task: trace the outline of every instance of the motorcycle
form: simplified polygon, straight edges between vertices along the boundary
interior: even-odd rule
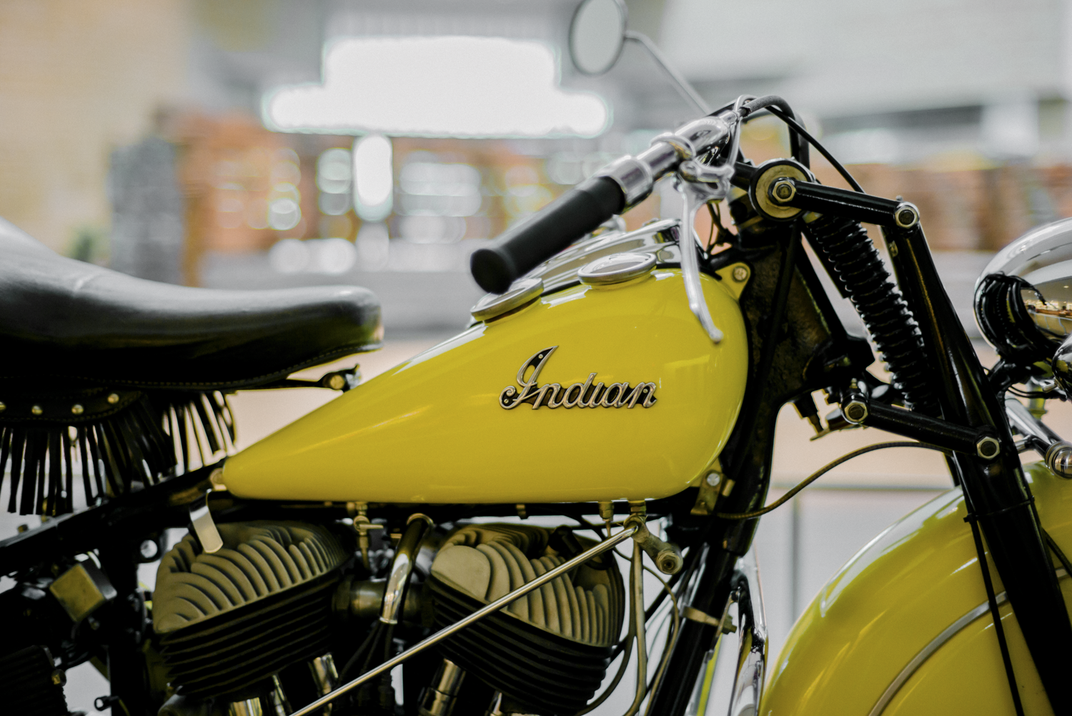
[[[1040,420],[1042,401],[1072,395],[1072,296],[1067,296],[1072,221],[1031,231],[995,257],[976,287],[976,318],[1001,360],[984,370],[940,282],[914,205],[867,194],[807,130],[782,98],[746,96],[655,138],[649,150],[618,160],[473,255],[473,276],[486,291],[465,331],[364,384],[355,369],[332,371],[314,383],[291,378],[295,371],[379,347],[383,333],[375,296],[353,287],[239,293],[157,285],[56,256],[9,225],[0,225],[0,331],[5,349],[0,384],[0,466],[9,510],[53,518],[0,543],[0,572],[15,583],[0,596],[7,627],[0,657],[6,711],[65,715],[64,670],[91,660],[112,683],[97,707],[128,715],[367,714],[583,714],[600,706],[635,671],[628,714],[708,714],[719,649],[732,633],[738,644],[729,713],[1067,712],[1072,629],[1064,597],[1072,568],[1060,545],[1072,542],[1065,481],[1072,477],[1072,448]],[[802,615],[772,667],[752,542],[760,518],[836,465],[865,451],[909,448],[941,451],[950,468],[954,488],[884,531],[833,577]],[[823,468],[768,506],[775,417],[788,402],[823,433],[868,425],[908,438],[859,450]],[[239,389],[312,386],[344,394],[248,449],[234,453],[235,424],[225,396]],[[741,127],[770,113],[786,123],[792,156],[755,165],[740,152]],[[683,213],[628,233],[605,223],[639,203],[666,177],[683,197]],[[892,378],[886,383],[868,370],[876,358],[867,340],[846,330],[818,279],[823,270],[859,313]],[[703,243],[694,230],[697,214],[726,205],[734,226]],[[809,169],[809,145],[828,159],[854,189],[821,185]],[[897,281],[892,280],[861,222],[881,226]],[[159,564],[153,589],[138,584],[137,565]],[[822,391],[835,409],[822,423],[812,394]],[[655,597],[644,595],[644,571],[660,580]],[[1019,454],[1029,449],[1043,458],[1022,468]]]

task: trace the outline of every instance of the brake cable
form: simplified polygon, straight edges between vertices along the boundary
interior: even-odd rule
[[[791,489],[784,495],[770,504],[756,511],[743,513],[716,513],[717,518],[734,521],[753,519],[766,514],[783,505],[802,490],[820,477],[836,467],[854,458],[864,454],[882,449],[904,447],[926,449],[937,451],[949,454],[953,452],[949,449],[933,444],[914,441],[896,441],[869,445],[846,454],[824,466]]]

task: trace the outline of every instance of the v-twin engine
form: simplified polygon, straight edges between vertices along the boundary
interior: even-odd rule
[[[327,527],[289,522],[249,522],[218,525],[224,547],[207,554],[190,534],[163,557],[153,598],[153,621],[172,694],[161,716],[267,713],[286,714],[333,689],[339,680],[330,650],[339,648],[339,630],[365,628],[370,636],[382,630],[383,604],[391,600],[384,572],[391,562],[412,562],[417,580],[408,589],[398,631],[391,629],[384,645],[408,642],[450,625],[569,560],[594,543],[561,526],[557,529],[511,524],[468,524],[424,541],[425,555],[418,561],[401,540],[392,559],[373,550],[371,579],[359,580],[363,559],[356,559]],[[492,699],[491,713],[571,714],[583,708],[598,689],[615,654],[625,614],[625,589],[613,556],[604,555],[579,566],[439,644],[437,653],[404,667],[404,677],[427,685],[417,705],[408,704],[404,712],[448,716],[457,702],[483,710]],[[333,714],[365,713],[371,704],[342,698],[330,707]],[[297,703],[287,699],[298,672],[307,683]],[[394,699],[389,698],[373,712],[391,712]],[[432,544],[440,545],[429,568]]]

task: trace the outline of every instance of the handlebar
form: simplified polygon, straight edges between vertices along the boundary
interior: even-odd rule
[[[688,123],[673,132],[660,135],[653,140],[651,147],[635,157],[626,156],[607,166],[596,175],[570,190],[546,207],[498,237],[487,247],[475,251],[471,258],[471,272],[480,287],[492,293],[504,293],[512,282],[610,218],[636,205],[650,194],[656,181],[677,169],[680,165],[706,153],[731,134],[741,116],[735,110],[724,110]]]
[[[512,282],[567,246],[578,237],[593,231],[601,224],[622,211],[625,205],[624,194],[618,184],[608,176],[594,176],[568,191],[542,210],[509,229],[495,240],[491,246],[475,251],[471,258],[471,272],[480,287],[489,292],[502,293],[509,289]]]

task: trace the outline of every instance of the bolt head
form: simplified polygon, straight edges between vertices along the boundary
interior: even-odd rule
[[[344,377],[337,374],[330,377],[328,383],[328,388],[335,390],[342,390],[345,386],[346,383]]]
[[[733,279],[738,282],[743,282],[747,280],[750,273],[747,267],[743,266],[738,266],[733,269],[732,276]]]
[[[79,404],[74,404],[71,409],[72,414],[77,415],[81,415],[84,411],[84,407]]]
[[[0,412],[2,412],[7,409],[5,408],[7,407],[4,403],[0,402]]]
[[[115,393],[111,393],[107,398],[107,402],[110,404],[115,404],[119,402],[119,395]]]
[[[706,477],[706,485],[713,487],[717,487],[719,484],[721,479],[718,473],[714,472],[710,472]]]
[[[31,406],[31,413],[36,416],[39,416],[43,414],[43,410],[41,406],[37,405]]]
[[[152,540],[143,540],[139,547],[139,552],[144,559],[151,559],[156,556],[159,550],[157,543]]]

